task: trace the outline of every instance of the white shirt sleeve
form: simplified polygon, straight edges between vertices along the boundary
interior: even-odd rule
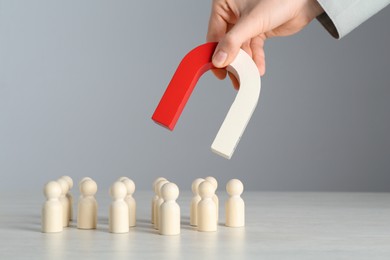
[[[336,38],[342,38],[365,21],[387,6],[390,2],[390,0],[317,0],[320,5],[321,5],[325,12],[321,15],[317,17],[320,23],[327,29],[330,34]]]

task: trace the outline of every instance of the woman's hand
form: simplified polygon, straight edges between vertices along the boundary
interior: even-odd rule
[[[261,75],[265,74],[265,64],[264,43],[267,38],[278,36],[285,36],[295,34],[311,22],[317,16],[324,12],[322,8],[315,0],[213,0],[207,36],[207,41],[215,41],[219,43],[214,53],[212,61],[215,67],[222,68],[230,64],[235,58],[241,48],[247,52],[253,59],[256,64]],[[226,70],[213,70],[218,78],[222,79],[226,77]],[[237,88],[238,84],[234,77],[230,77]]]

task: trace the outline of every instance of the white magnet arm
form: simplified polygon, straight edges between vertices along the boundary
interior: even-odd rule
[[[226,69],[234,74],[241,84],[236,97],[228,112],[228,113],[217,134],[211,146],[212,151],[217,154],[228,159],[231,158],[250,119],[256,107],[260,95],[261,83],[259,72],[257,66],[249,55],[244,51],[241,48],[236,58]]]

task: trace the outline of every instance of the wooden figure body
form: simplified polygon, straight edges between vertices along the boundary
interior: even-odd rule
[[[164,184],[169,183],[169,181],[165,180],[161,180],[156,184],[156,188],[158,196],[159,197],[157,201],[156,200],[155,209],[155,214],[154,227],[155,229],[159,229],[160,215],[160,207],[164,200],[161,195],[161,189]]]
[[[199,193],[201,197],[201,201],[198,204],[197,213],[197,217],[198,231],[211,232],[218,230],[217,229],[216,206],[213,200],[212,201],[214,186],[208,181],[203,181],[199,186]]]
[[[217,223],[218,225],[219,215],[219,199],[217,195],[216,196],[216,191],[218,187],[218,183],[216,179],[214,177],[210,176],[206,177],[205,180],[209,181],[214,187],[214,194],[212,198],[212,199],[216,205],[216,215]]]
[[[180,208],[176,200],[179,195],[179,190],[176,184],[172,183],[167,183],[162,186],[161,195],[164,201],[160,207],[160,214],[159,233],[162,235],[176,235],[180,234]]]
[[[62,191],[61,187],[56,181],[51,181],[45,185],[44,189],[44,193],[46,200],[42,208],[42,232],[46,233],[59,232],[63,231],[63,206],[59,199],[61,195]]]
[[[190,225],[193,226],[197,226],[197,210],[198,204],[201,199],[200,195],[199,194],[199,185],[206,179],[200,178],[196,178],[192,183],[191,187],[193,194],[193,196],[191,200],[190,211]]]
[[[162,177],[157,177],[153,183],[152,187],[155,194],[152,199],[151,204],[151,223],[154,224],[155,214],[155,206],[158,199],[158,196],[156,188],[157,183],[161,180],[166,180],[166,179]]]
[[[135,191],[135,185],[133,181],[131,179],[127,178],[128,179],[123,179],[122,182],[123,183],[125,184],[127,190],[127,194],[125,198],[125,202],[127,203],[129,212],[129,227],[133,227],[136,226],[136,202],[133,196],[133,194]]]
[[[110,194],[113,200],[111,203],[109,213],[109,231],[112,233],[124,233],[129,232],[129,211],[127,203],[124,200],[127,194],[127,190],[125,184],[117,181],[111,186],[110,190]]]
[[[73,187],[73,181],[71,177],[69,176],[62,176],[61,178],[68,182],[69,189],[66,195],[66,196],[69,202],[69,220],[71,221],[73,218],[73,206],[74,202],[73,197],[70,191]]]
[[[77,228],[82,229],[96,229],[97,225],[97,210],[98,206],[95,197],[94,197],[97,191],[97,186],[96,182],[91,179],[87,179],[80,183],[80,193],[81,193],[78,204],[77,224]]]
[[[57,181],[61,188],[62,192],[59,199],[63,207],[63,227],[68,227],[69,225],[69,206],[70,208],[69,200],[66,196],[67,192],[68,192],[69,188],[68,182],[65,180],[60,178]]]
[[[244,188],[242,182],[237,179],[233,179],[228,182],[226,186],[226,190],[229,195],[229,197],[225,204],[226,216],[226,221],[225,225],[231,227],[241,227],[245,226],[245,204],[243,200],[240,196],[242,193]]]

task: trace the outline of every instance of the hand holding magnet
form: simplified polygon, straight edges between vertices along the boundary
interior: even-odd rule
[[[230,108],[213,142],[211,147],[212,151],[228,159],[230,159],[256,107],[260,94],[261,84],[259,72],[252,59],[245,51],[241,50],[236,58],[226,69],[234,74],[240,83],[240,87],[235,99]],[[171,130],[173,130],[199,78],[207,71],[214,68],[211,61],[217,43],[207,43],[197,47],[188,53],[182,60],[158,105],[152,117],[155,122]]]

